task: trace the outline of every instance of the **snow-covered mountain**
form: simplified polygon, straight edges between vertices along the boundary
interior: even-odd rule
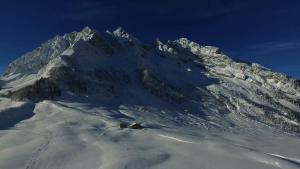
[[[0,79],[1,90],[0,115],[3,130],[21,120],[29,118],[0,136],[0,167],[11,168],[80,168],[151,168],[185,168],[185,163],[189,164],[188,168],[198,168],[203,161],[203,168],[254,168],[253,164],[259,168],[300,168],[300,154],[292,154],[293,158],[289,158],[277,151],[263,146],[260,141],[281,136],[271,144],[285,148],[283,140],[297,146],[298,139],[288,134],[298,135],[300,131],[300,81],[283,74],[274,72],[258,64],[244,62],[230,58],[217,47],[202,46],[183,37],[174,41],[162,42],[157,40],[151,45],[144,44],[121,28],[112,32],[100,33],[86,26],[82,31],[54,37],[31,52],[27,53],[10,64]],[[137,131],[117,129],[119,123],[135,123],[140,122],[146,128],[143,133]],[[175,148],[165,145],[169,141],[175,144],[190,144]],[[18,163],[3,162],[10,157],[19,158]],[[222,162],[219,164],[210,163],[206,160],[211,157]],[[251,140],[258,136],[266,136],[253,142],[246,142],[244,137]],[[55,149],[55,144],[69,147],[59,150]],[[34,150],[35,141],[41,146]],[[83,159],[84,163],[74,162],[79,159]],[[96,160],[95,156],[102,157],[100,161]],[[4,156],[4,152],[9,152],[9,156]],[[22,152],[15,155],[17,149]],[[28,153],[33,155],[28,160]],[[128,152],[131,157],[124,157]],[[23,138],[24,132],[29,134]],[[158,140],[153,135],[160,136]],[[55,163],[55,159],[62,162]],[[143,141],[149,142],[148,146]],[[214,150],[215,145],[219,150]],[[98,146],[99,151],[94,150]],[[144,153],[150,153],[147,157]]]
[[[236,121],[232,120],[231,116],[258,121],[290,131],[300,131],[299,123],[300,119],[300,82],[283,74],[275,73],[259,64],[236,61],[223,54],[219,48],[208,46],[203,46],[184,38],[164,43],[157,40],[152,46],[143,44],[121,28],[111,33],[101,34],[90,28],[86,27],[80,32],[75,32],[56,37],[46,42],[36,49],[11,63],[1,79],[6,89],[2,93],[16,100],[40,100],[58,97],[67,91],[84,95],[92,95],[96,93],[104,98],[109,96],[113,97],[128,96],[138,98],[141,93],[152,94],[157,99],[171,105],[176,103],[179,111],[184,110],[190,114],[205,118],[212,116],[216,123],[206,125],[214,127],[228,127],[228,125],[235,125]],[[224,122],[228,124],[218,124]]]

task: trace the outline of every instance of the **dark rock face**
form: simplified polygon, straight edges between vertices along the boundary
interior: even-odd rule
[[[292,123],[289,123],[282,118],[280,117],[276,117],[275,114],[276,113],[268,112],[266,110],[265,115],[264,122],[280,128],[285,131],[292,132],[300,132],[300,126],[291,124]],[[299,120],[299,117],[290,117],[292,119],[294,119],[298,118]],[[295,114],[290,114],[291,116],[295,116]]]
[[[106,69],[99,69],[90,73],[92,76],[93,80],[94,81],[90,82],[95,84],[94,87],[99,88],[97,89],[104,90],[112,94],[116,92],[120,89],[130,84],[131,84],[132,80],[129,74],[125,72],[113,69],[114,68],[110,68]]]
[[[46,99],[52,99],[56,97],[61,95],[61,91],[70,91],[74,93],[80,94],[84,94],[93,91],[105,91],[109,93],[115,92],[120,88],[126,85],[131,83],[131,79],[129,75],[125,72],[115,70],[111,68],[105,69],[100,69],[90,72],[81,72],[71,68],[72,67],[55,67],[51,69],[48,78],[42,78],[36,82],[32,85],[26,87],[10,93],[9,92],[8,96],[15,100],[30,100],[32,101]]]
[[[66,82],[66,85],[70,91],[77,93],[86,93],[88,90],[88,83],[86,81],[80,80],[70,80]]]
[[[300,91],[300,80],[296,80],[295,85],[296,85],[296,89]]]
[[[88,82],[83,79],[80,79],[80,73],[75,71],[70,68],[66,67],[59,67],[51,70],[50,75],[50,79],[53,81],[59,82],[60,84],[61,85],[66,86],[68,90],[69,90],[76,93],[86,93],[88,89]]]
[[[142,124],[136,123],[131,124],[131,125],[125,122],[120,122],[119,127],[120,129],[124,129],[128,128],[131,129],[140,130],[145,128]]]
[[[132,124],[129,128],[131,129],[135,129],[140,130],[145,128],[145,127],[138,123],[134,123],[136,124]]]
[[[9,96],[11,99],[20,101],[25,100],[29,100],[34,101],[46,99],[52,99],[61,95],[61,91],[59,85],[55,82],[45,78],[41,78],[40,80],[36,81],[33,85],[29,86],[26,87],[14,92],[10,92],[9,95]]]
[[[145,88],[147,89],[153,94],[167,100],[179,102],[183,102],[185,99],[183,94],[179,92],[179,90],[166,83],[165,83],[157,78],[148,70],[144,70],[142,74],[142,82]]]
[[[94,37],[92,38],[90,42],[94,47],[102,49],[104,52],[110,55],[114,54],[114,50],[111,46],[109,42],[106,42],[108,41],[97,34],[94,34]]]
[[[111,83],[118,84],[122,85],[131,83],[131,79],[129,75],[124,72],[115,70],[111,68],[111,69],[107,70],[103,69],[100,69],[94,72],[94,75],[98,81],[107,82]]]
[[[54,67],[56,68],[52,68],[50,72],[50,76],[49,76],[51,80],[56,81],[67,80],[74,77],[74,73],[70,68],[66,67]]]
[[[0,79],[0,90],[2,90],[3,83]]]
[[[120,130],[121,129],[128,128],[128,124],[124,122],[121,122],[119,125]]]

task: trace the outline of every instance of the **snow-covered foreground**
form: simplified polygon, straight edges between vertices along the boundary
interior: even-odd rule
[[[289,135],[274,133],[267,131],[262,134],[254,133],[235,134],[231,132],[211,131],[191,126],[179,126],[170,119],[155,119],[155,113],[144,112],[142,117],[139,112],[125,105],[121,105],[118,110],[113,110],[106,107],[97,106],[91,103],[73,102],[61,99],[56,101],[44,101],[36,104],[33,117],[16,124],[13,128],[0,130],[0,169],[124,169],[141,169],[145,168],[178,169],[188,168],[193,169],[263,169],[275,168],[288,169],[300,169],[300,138]],[[144,130],[124,129],[119,128],[119,121],[132,122],[137,120],[146,126]],[[2,98],[0,100],[1,113],[10,108],[24,106],[24,103],[15,102]],[[22,113],[31,109],[14,109]]]

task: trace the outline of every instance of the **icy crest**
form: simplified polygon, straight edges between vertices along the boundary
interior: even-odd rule
[[[96,32],[96,31],[88,27],[85,27],[82,31],[78,32],[74,32],[60,36],[56,36],[52,39],[44,43],[39,47],[32,51],[22,56],[21,57],[10,64],[4,74],[4,75],[21,74],[35,74],[52,60],[58,57],[67,49],[72,46],[77,42],[80,40],[89,41],[87,40],[93,39],[92,38]]]
[[[187,48],[191,50],[191,52],[205,55],[209,55],[220,54],[222,53],[219,48],[212,46],[202,46],[197,43],[194,42],[189,40],[186,38],[180,38],[180,39],[173,41],[178,44],[183,48]]]
[[[121,27],[117,28],[114,32],[113,30],[113,34],[117,36],[126,38],[130,38],[130,36],[128,32],[126,31]]]

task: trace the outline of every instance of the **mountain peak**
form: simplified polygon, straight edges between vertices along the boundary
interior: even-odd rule
[[[97,32],[97,30],[89,26],[85,26],[81,31],[82,33],[91,34]]]
[[[114,33],[129,33],[121,26],[119,26],[115,31],[114,29]]]
[[[86,26],[82,29],[82,32],[91,32],[93,30],[95,29],[90,28],[92,27]]]
[[[84,40],[89,39],[96,33],[96,30],[88,26],[87,26],[85,27],[81,30],[81,31],[77,33],[80,37],[83,37],[83,39],[86,39]]]
[[[124,38],[135,44],[140,44],[141,42],[136,38],[129,33],[124,29],[122,28],[124,27],[118,27],[114,32],[113,30],[113,35],[118,36],[116,37]]]
[[[183,47],[186,48],[190,46],[191,41],[188,39],[184,37],[182,38],[180,38],[174,41],[175,42],[179,44]]]
[[[117,36],[128,38],[130,36],[128,32],[124,29],[122,28],[124,27],[118,27],[114,32],[113,30],[113,34]]]
[[[219,54],[223,54],[219,47],[211,46],[203,46],[184,37],[176,40],[174,42],[183,48],[185,48],[190,49],[192,53],[200,53],[206,55],[212,55]]]

